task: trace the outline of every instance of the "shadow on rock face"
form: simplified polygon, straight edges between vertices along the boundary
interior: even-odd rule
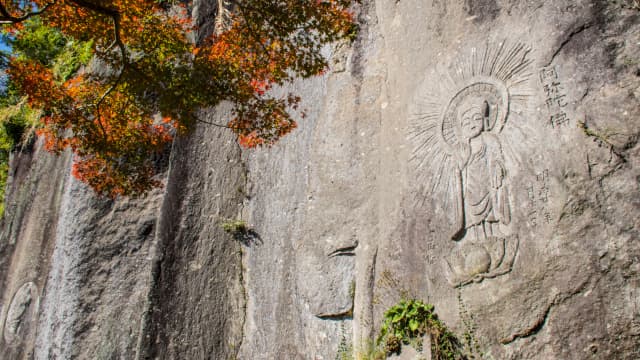
[[[239,242],[245,246],[262,245],[263,241],[260,235],[255,230],[251,229],[244,229],[246,230],[235,232],[233,235],[234,239]]]
[[[500,12],[500,8],[495,0],[465,0],[465,10],[473,17],[476,23],[480,23],[494,20],[498,16]]]

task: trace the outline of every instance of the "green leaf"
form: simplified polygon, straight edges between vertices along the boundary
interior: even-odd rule
[[[397,323],[404,318],[404,314],[396,314],[392,319],[392,323]]]
[[[418,329],[419,325],[419,321],[413,318],[412,317],[409,321],[409,327],[412,332],[414,332]]]

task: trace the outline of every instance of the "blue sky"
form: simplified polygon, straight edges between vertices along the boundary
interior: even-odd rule
[[[3,41],[4,40],[0,38],[0,51],[7,51],[11,49],[7,46],[7,44]]]
[[[6,76],[3,70],[0,70],[0,92],[4,92],[6,84]],[[0,40],[0,51],[9,51],[10,49],[2,40],[1,38]]]

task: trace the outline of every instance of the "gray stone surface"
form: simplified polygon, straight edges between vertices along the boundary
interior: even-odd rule
[[[239,149],[231,134],[219,128],[208,126],[199,126],[193,136],[174,143],[168,180],[156,232],[156,245],[153,258],[153,271],[150,280],[151,290],[147,307],[148,316],[141,330],[142,341],[139,348],[138,358],[164,359],[202,358],[221,359],[233,358],[238,351],[242,340],[241,333],[244,320],[245,293],[243,283],[241,243],[232,236],[223,232],[221,222],[239,217],[239,210],[243,200],[244,170],[239,155]],[[207,111],[201,115],[206,121],[219,123],[230,113]]]
[[[231,135],[223,129],[200,124],[192,135],[174,143],[164,189],[141,199],[110,203],[92,197],[81,185],[67,179],[69,157],[53,158],[37,150],[14,159],[14,175],[0,249],[1,321],[0,353],[6,358],[96,358],[335,359],[342,349],[364,352],[374,339],[385,310],[407,295],[434,304],[440,319],[458,335],[469,334],[478,359],[631,359],[640,358],[640,242],[640,145],[640,12],[631,1],[399,1],[364,1],[355,9],[361,26],[358,39],[326,50],[332,67],[323,77],[297,82],[289,88],[302,96],[307,115],[296,131],[271,148],[240,152]],[[235,238],[219,229],[225,219],[244,219],[253,231],[249,236]],[[227,106],[201,112],[206,121],[222,122],[229,117]],[[21,287],[30,282],[31,304]],[[198,7],[209,14],[216,7]],[[413,357],[408,347],[401,357]]]
[[[393,274],[398,286],[434,303],[443,319],[463,333],[465,321],[476,325],[475,335],[486,358],[634,358],[639,339],[629,331],[639,319],[633,311],[637,286],[612,274],[634,270],[634,260],[622,260],[637,253],[637,221],[628,216],[638,212],[637,170],[631,159],[637,153],[638,125],[638,99],[631,93],[638,85],[637,66],[623,60],[637,58],[638,13],[607,2],[493,2],[485,7],[448,3],[431,6],[402,1],[379,12],[386,42],[396,64],[412,64],[410,71],[401,66],[390,66],[389,78],[397,84],[391,92],[400,96],[391,106],[397,123],[408,130],[411,146],[397,163],[388,163],[387,172],[401,171],[407,182],[400,204],[387,203],[387,214],[395,214],[394,236],[381,239],[376,269]],[[464,135],[465,116],[477,113],[485,124],[481,133]],[[630,297],[623,301],[619,295],[604,295],[614,282]],[[404,24],[414,24],[414,31],[394,31]],[[606,310],[627,308],[625,317]],[[435,54],[424,58],[416,57],[411,51]],[[487,71],[487,64],[496,65],[495,71]],[[610,270],[601,269],[604,258]],[[379,289],[383,298],[390,291]]]
[[[38,322],[38,333],[35,352],[35,359],[68,358],[127,358],[135,354],[142,319],[149,290],[149,274],[151,270],[150,253],[156,221],[156,212],[163,192],[156,190],[142,199],[113,201],[95,198],[91,190],[72,178],[67,184],[60,204],[61,210],[57,225],[56,240]]]
[[[63,189],[66,179],[69,156],[55,157],[43,151],[39,142],[11,155],[4,215],[2,219],[2,230],[0,238],[0,325],[0,357],[9,359],[18,358],[31,358],[33,354],[37,330],[38,309],[50,267],[51,257],[55,243],[55,234]]]
[[[28,282],[19,288],[14,295],[8,308],[5,321],[4,332],[4,341],[9,345],[13,345],[20,342],[24,338],[25,328],[32,319],[34,313],[38,312],[39,299],[37,287],[33,282]]]

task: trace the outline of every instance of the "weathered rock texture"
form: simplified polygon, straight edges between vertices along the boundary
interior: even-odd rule
[[[297,131],[272,148],[241,152],[226,130],[201,124],[191,136],[174,142],[163,188],[141,199],[97,200],[86,188],[69,177],[70,156],[55,158],[38,147],[15,156],[0,246],[0,358],[148,359],[334,359],[341,349],[365,351],[375,337],[385,309],[407,295],[434,304],[441,319],[460,336],[467,332],[475,357],[491,359],[640,359],[640,25],[640,10],[634,1],[364,1],[354,9],[361,27],[358,39],[326,50],[332,67],[325,76],[291,85],[303,98],[307,114]],[[236,237],[221,231],[222,221],[239,218],[246,220],[253,231]],[[201,112],[208,122],[223,122],[230,116],[226,106]],[[215,3],[199,3],[199,14],[215,13]]]

